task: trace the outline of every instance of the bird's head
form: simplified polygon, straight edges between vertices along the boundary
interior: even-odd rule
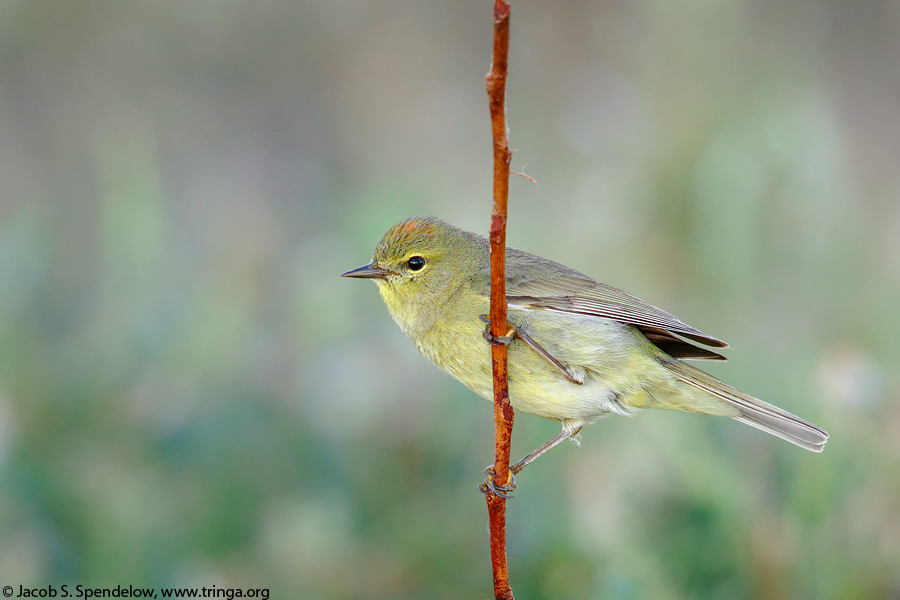
[[[433,217],[414,217],[403,221],[388,230],[376,248],[372,262],[343,274],[343,276],[373,279],[377,284],[382,297],[395,321],[411,336],[431,326],[448,300],[471,276],[485,259],[487,247],[484,239],[454,227]]]

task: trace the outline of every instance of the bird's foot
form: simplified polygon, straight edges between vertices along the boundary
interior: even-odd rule
[[[479,486],[479,490],[485,494],[491,494],[504,499],[508,499],[513,497],[511,493],[515,490],[516,486],[515,481],[515,477],[512,471],[510,471],[509,478],[509,483],[505,485],[499,485],[494,482],[496,475],[494,472],[494,465],[491,465],[483,470],[488,476],[483,483]]]
[[[505,346],[509,345],[516,335],[516,331],[515,327],[511,327],[505,336],[494,336],[490,330],[490,320],[488,315],[483,314],[478,316],[481,321],[486,323],[485,329],[482,336],[492,345],[497,346]]]

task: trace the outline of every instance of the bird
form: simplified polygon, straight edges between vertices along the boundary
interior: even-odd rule
[[[372,261],[341,276],[374,280],[392,318],[426,358],[480,396],[492,401],[493,383],[489,341],[508,344],[508,381],[510,402],[515,410],[561,422],[561,432],[509,468],[513,475],[558,444],[577,435],[584,426],[610,414],[631,415],[643,409],[665,409],[729,417],[816,453],[822,451],[829,436],[823,429],[791,413],[735,389],[685,361],[691,359],[726,360],[718,351],[728,344],[683,322],[674,316],[638,298],[549,259],[507,246],[505,256],[509,335],[493,341],[486,327],[490,291],[489,240],[433,217],[412,217],[390,227],[376,247]]]

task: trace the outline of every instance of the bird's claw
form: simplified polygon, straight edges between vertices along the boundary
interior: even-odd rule
[[[509,483],[505,485],[499,485],[494,482],[496,475],[493,469],[493,464],[483,470],[488,476],[479,487],[480,491],[485,494],[491,494],[504,499],[512,498],[512,492],[516,489],[515,477],[511,470],[509,476]]]
[[[492,345],[497,346],[506,346],[510,344],[514,338],[517,330],[511,326],[506,336],[494,336],[490,331],[490,320],[488,315],[483,314],[478,316],[481,321],[486,323],[485,329],[482,336]]]

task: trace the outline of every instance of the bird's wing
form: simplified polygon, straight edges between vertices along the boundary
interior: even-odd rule
[[[599,282],[561,264],[527,253],[509,248],[507,252],[507,299],[509,304],[530,308],[538,308],[598,316],[638,327],[650,341],[671,355],[680,358],[702,358],[725,360],[721,355],[696,346],[680,338],[683,337],[704,345],[719,348],[727,347],[727,343],[685,324],[676,317],[621,290]],[[485,288],[489,288],[489,278],[482,276],[477,283]]]
[[[651,342],[670,356],[677,358],[692,359],[703,359],[725,361],[726,357],[718,353],[688,342],[665,330],[654,327],[640,326],[636,326],[643,334]]]

